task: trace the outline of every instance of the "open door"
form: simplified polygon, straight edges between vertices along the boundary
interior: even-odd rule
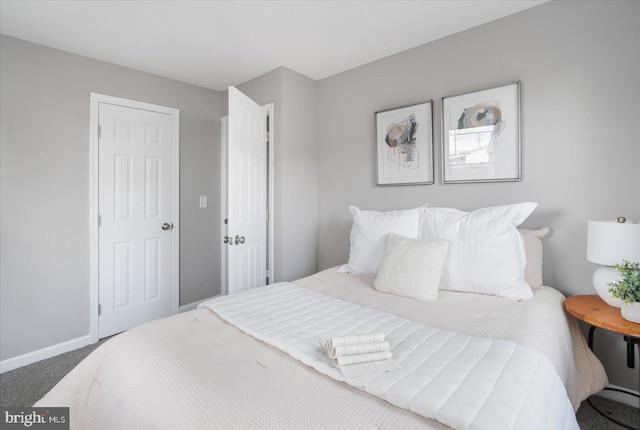
[[[268,151],[267,110],[257,104],[234,87],[229,87],[229,112],[227,128],[226,165],[226,233],[223,237],[226,251],[226,261],[227,293],[230,294],[264,285],[269,283],[268,262],[269,255],[268,194]]]

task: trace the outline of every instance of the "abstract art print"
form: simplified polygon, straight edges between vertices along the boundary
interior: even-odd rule
[[[519,181],[521,177],[521,161],[519,97],[519,81],[506,85],[442,99],[442,174],[444,183],[509,181]]]
[[[433,184],[433,159],[432,102],[430,100],[420,104],[383,111],[375,112],[376,136],[377,172],[377,185]]]

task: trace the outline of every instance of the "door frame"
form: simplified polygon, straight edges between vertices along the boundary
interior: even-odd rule
[[[268,180],[267,197],[268,204],[267,205],[268,215],[267,219],[268,227],[268,239],[267,248],[268,262],[267,269],[269,273],[269,285],[274,282],[275,253],[274,252],[274,209],[275,205],[274,192],[274,150],[275,146],[274,117],[275,108],[273,103],[260,106],[266,110],[268,117],[267,180]],[[221,268],[220,272],[221,276],[220,280],[221,284],[221,295],[228,295],[227,252],[227,245],[222,241],[227,232],[227,225],[223,222],[227,217],[227,165],[228,115],[221,118],[221,160],[220,164],[221,180],[221,220],[220,224]]]
[[[99,104],[103,103],[171,115],[172,120],[172,224],[173,222],[171,253],[172,257],[171,302],[172,315],[178,313],[179,305],[179,222],[179,154],[180,144],[179,137],[180,113],[179,109],[142,102],[91,92],[90,97],[89,156],[89,247],[89,304],[90,334],[91,342],[95,344],[99,339],[99,216],[99,152],[98,148],[99,138]]]

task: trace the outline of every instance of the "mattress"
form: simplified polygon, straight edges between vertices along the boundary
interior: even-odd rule
[[[426,419],[316,371],[279,350],[243,333],[206,308],[199,309],[149,323],[123,333],[108,341],[86,358],[40,401],[36,406],[70,406],[71,428],[333,428],[448,428],[437,421]],[[558,373],[576,410],[581,400],[603,388],[607,382],[603,368],[587,347],[575,321],[564,313],[561,294],[548,286],[534,289],[534,300],[520,302],[473,294],[441,291],[438,302],[426,303],[377,292],[372,288],[373,278],[342,274],[333,268],[294,282],[298,286],[435,327],[468,335],[510,340],[544,354]]]

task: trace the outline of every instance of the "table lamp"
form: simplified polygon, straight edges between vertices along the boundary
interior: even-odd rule
[[[614,298],[609,291],[609,283],[619,279],[619,272],[610,266],[622,263],[622,259],[632,262],[640,262],[640,223],[626,221],[625,217],[620,217],[616,220],[594,221],[589,219],[588,224],[587,251],[587,260],[607,267],[600,267],[594,272],[593,279],[594,286],[599,296],[608,304],[615,307],[621,307],[621,300]]]

